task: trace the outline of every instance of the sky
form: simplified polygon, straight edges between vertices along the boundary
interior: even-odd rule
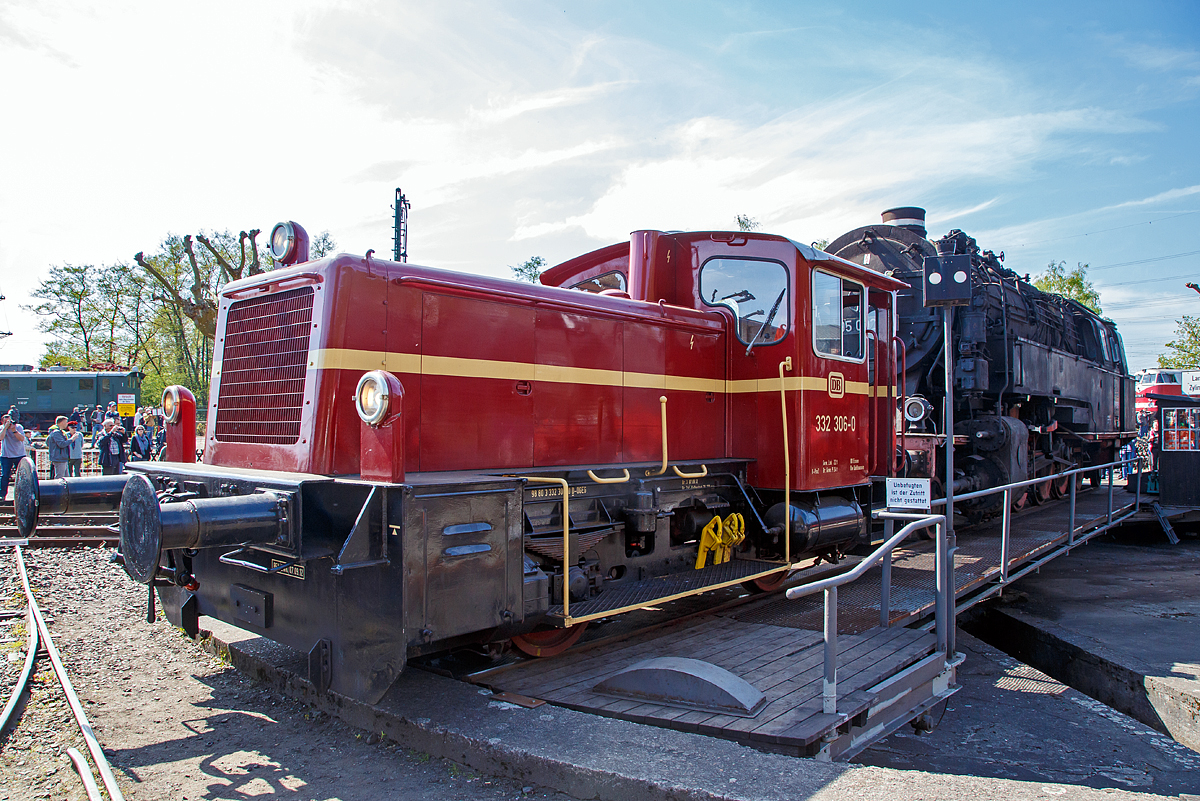
[[[1039,274],[1051,260],[1088,264],[1106,314],[1119,324],[1132,370],[1152,365],[1183,314],[1200,314],[1200,295],[1183,285],[1200,278],[1200,3],[1191,2],[1089,3],[838,2],[333,2],[80,3],[0,0],[0,332],[0,364],[36,363],[45,346],[35,316],[22,308],[53,264],[129,265],[137,251],[153,251],[169,233],[260,228],[291,218],[313,233],[328,230],[342,251],[391,253],[393,191],[401,186],[411,203],[409,261],[441,268],[506,276],[509,267],[537,254],[552,264],[627,238],[631,230],[729,229],[746,213],[767,231],[810,243],[874,222],[888,207],[926,207],[931,236],[961,228],[1019,273]]]

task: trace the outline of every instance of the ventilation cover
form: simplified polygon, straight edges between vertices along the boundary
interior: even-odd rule
[[[314,298],[313,287],[303,287],[267,296],[237,301],[230,305],[226,320],[214,436],[218,441],[227,442],[284,445],[294,444],[299,441]]]

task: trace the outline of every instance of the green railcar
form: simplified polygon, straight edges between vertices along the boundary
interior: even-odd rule
[[[44,431],[51,425],[57,415],[69,415],[75,406],[86,407],[89,412],[97,405],[105,408],[109,402],[120,403],[124,400],[136,407],[141,405],[141,386],[144,374],[138,370],[116,371],[35,370],[27,366],[18,366],[18,369],[0,370],[0,412],[15,406],[19,414],[19,421],[24,427]]]

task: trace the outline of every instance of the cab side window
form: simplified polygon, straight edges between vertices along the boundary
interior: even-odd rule
[[[822,271],[813,271],[812,281],[814,348],[818,355],[848,360],[861,361],[865,352],[863,316],[864,312],[864,290],[862,285]]]
[[[700,271],[700,286],[701,298],[706,305],[729,309],[736,321],[735,330],[740,340],[749,346],[767,345],[779,342],[786,336],[789,322],[789,291],[787,270],[781,262],[757,259],[712,258],[705,262]]]

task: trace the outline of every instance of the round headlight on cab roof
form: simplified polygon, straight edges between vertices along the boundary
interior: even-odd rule
[[[174,386],[169,386],[164,389],[162,400],[162,406],[166,423],[171,424],[178,422],[180,411],[180,407],[178,389]]]
[[[286,261],[289,255],[294,251],[296,239],[295,231],[291,222],[279,222],[273,228],[270,239],[270,250],[272,257],[281,262]]]
[[[386,375],[381,371],[371,371],[363,375],[358,383],[355,394],[355,404],[356,410],[361,419],[369,425],[374,426],[379,425],[387,416],[390,400],[389,384]]]

